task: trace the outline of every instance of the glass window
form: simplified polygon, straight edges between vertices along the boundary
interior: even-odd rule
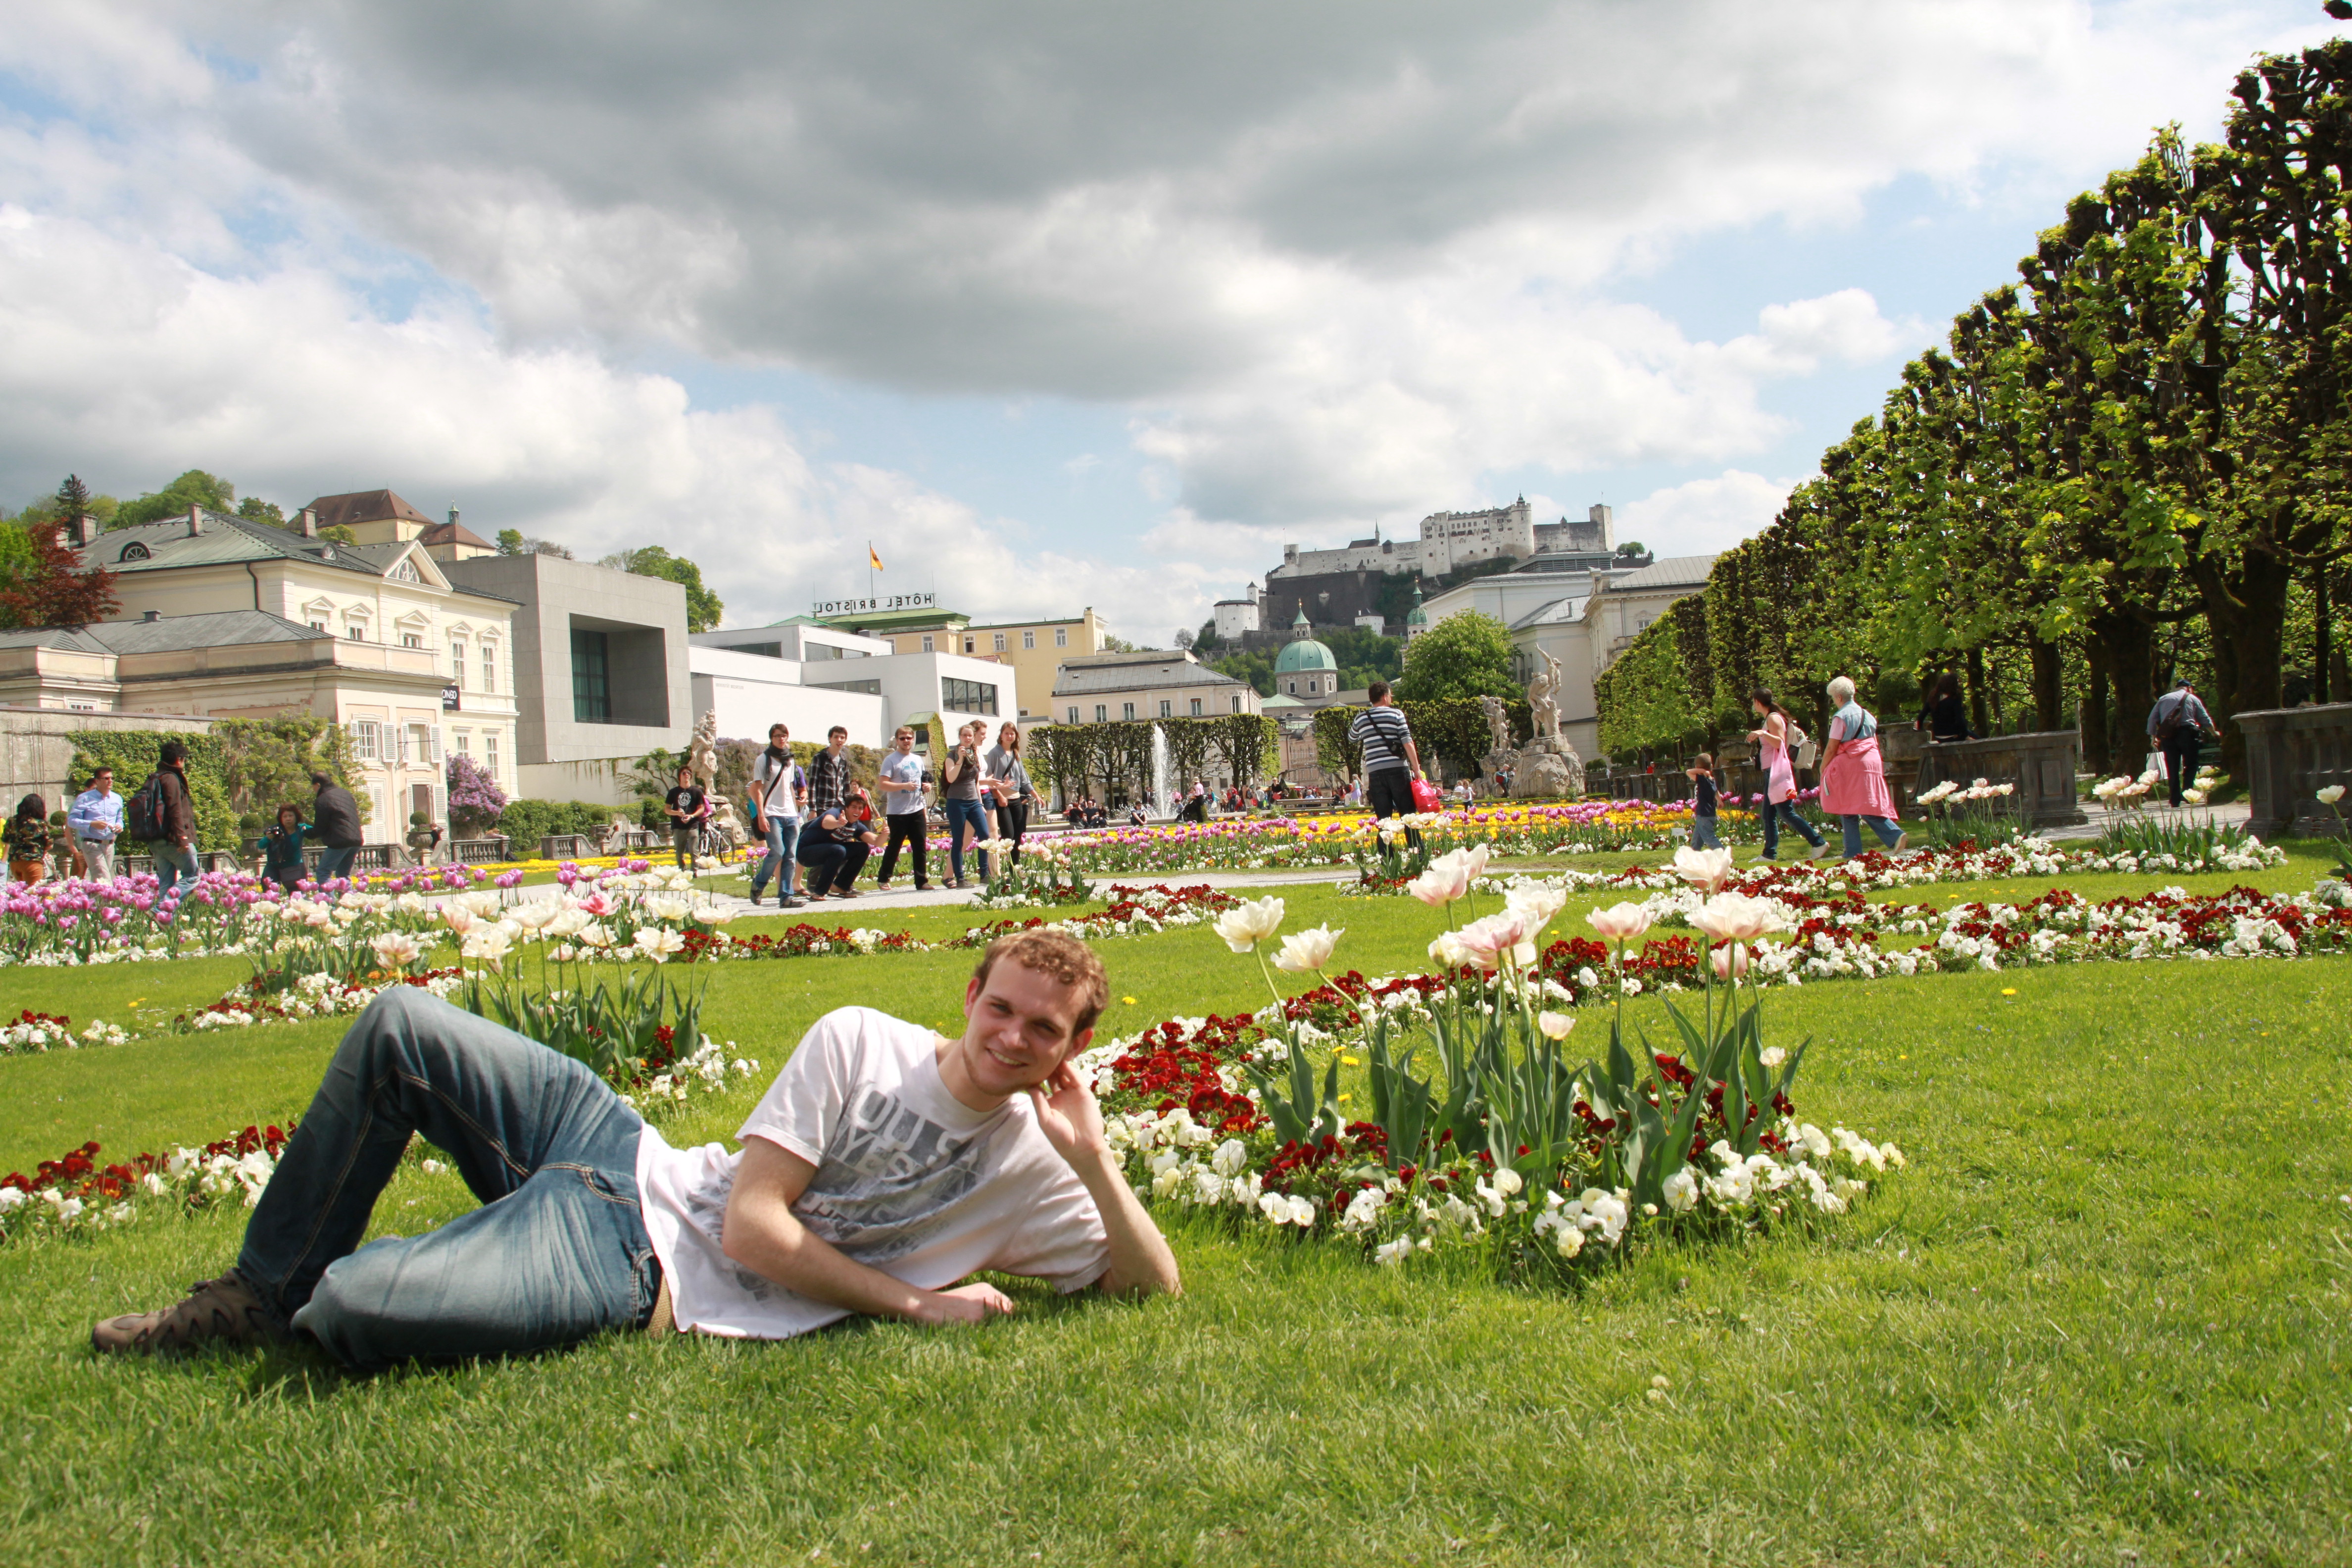
[[[1079,722],[1079,709],[1074,705],[1067,708],[1066,713],[1067,721],[1074,724]]]
[[[497,647],[493,645],[486,644],[481,647],[481,689],[486,692],[495,692],[497,689]]]
[[[1036,647],[1034,629],[1025,629],[1023,633],[1023,647],[1024,650],[1032,650]]]
[[[1067,628],[1057,626],[1055,631],[1055,646],[1058,647],[1067,646]]]
[[[1006,634],[999,632],[992,635],[992,651],[1001,653],[1007,650],[1008,642]]]
[[[1167,718],[1172,716],[1172,705],[1171,700],[1160,700],[1159,703],[1159,717]]]
[[[935,651],[933,635],[926,634],[920,638],[920,651],[927,653]]]
[[[996,714],[998,688],[993,685],[943,677],[940,683],[940,706],[944,709],[992,715]]]
[[[1230,697],[1230,710],[1234,713],[1239,713],[1244,710],[1242,698],[1237,694]]]
[[[1203,710],[1202,699],[1193,697],[1190,701],[1190,716],[1198,717],[1202,715]]]
[[[453,680],[462,687],[466,673],[465,663],[465,647],[463,643],[453,640],[450,646],[451,657],[451,669]]]
[[[471,756],[470,732],[464,731],[456,731],[454,734],[454,742],[457,752],[462,755]]]
[[[968,655],[976,652],[976,638],[967,634],[962,640],[962,651]]]
[[[377,721],[359,720],[352,722],[350,726],[353,753],[358,759],[372,761],[379,759],[381,742],[381,728]]]
[[[405,633],[402,635],[402,645],[404,648],[421,649],[423,645],[421,634]]]
[[[312,619],[308,623],[311,630],[323,634],[328,633],[330,628],[327,622],[322,619]]]
[[[1122,703],[1122,720],[1127,721],[1133,721],[1136,716],[1134,704],[1131,702]]]
[[[1290,695],[1296,695],[1297,691],[1297,685],[1294,679],[1286,683],[1286,692]]]
[[[574,626],[571,632],[572,689],[575,721],[585,723],[611,722],[607,636],[604,632]]]
[[[499,769],[499,734],[496,731],[488,731],[484,734],[485,753],[484,758],[486,767],[493,781],[498,779]]]
[[[360,641],[365,640],[365,626],[358,623],[347,623],[344,634],[346,640]]]
[[[1107,707],[1101,703],[1095,706],[1095,719],[1097,722],[1106,721],[1107,717]]]

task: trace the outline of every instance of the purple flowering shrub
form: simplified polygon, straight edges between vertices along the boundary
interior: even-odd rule
[[[446,770],[448,805],[453,836],[459,837],[478,837],[496,826],[508,804],[508,797],[491,776],[467,754],[455,753],[448,755]]]

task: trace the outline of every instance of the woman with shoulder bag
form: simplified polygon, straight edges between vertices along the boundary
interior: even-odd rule
[[[1811,845],[1815,860],[1830,853],[1826,838],[1798,812],[1793,800],[1797,793],[1790,753],[1797,730],[1793,719],[1767,689],[1759,688],[1751,691],[1751,707],[1764,721],[1759,728],[1748,732],[1748,739],[1759,746],[1759,760],[1767,770],[1766,805],[1763,816],[1765,840],[1761,859],[1777,860],[1780,825],[1784,821]]]
[[[988,752],[985,761],[997,799],[998,837],[1009,841],[1008,862],[1015,867],[1019,864],[1022,841],[1036,795],[1021,758],[1023,737],[1017,723],[1007,721],[1002,725],[996,745]]]
[[[989,835],[982,803],[982,787],[986,782],[986,764],[978,743],[984,731],[984,721],[964,724],[941,764],[941,804],[946,816],[951,876],[946,886],[961,889],[967,886],[963,872],[963,858],[967,845],[975,845]],[[989,871],[987,852],[977,851],[979,874],[984,882]]]

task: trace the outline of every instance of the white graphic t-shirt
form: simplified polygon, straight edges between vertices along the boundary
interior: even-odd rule
[[[1091,1195],[1041,1131],[1026,1095],[983,1113],[955,1100],[940,1077],[935,1033],[868,1008],[849,1006],[820,1017],[736,1136],[767,1139],[818,1167],[793,1212],[811,1231],[852,1258],[922,1289],[942,1289],[983,1268],[1048,1280],[1065,1293],[1093,1284],[1108,1264],[1106,1231]],[[785,1339],[848,1317],[848,1310],[799,1295],[730,1260],[720,1248],[724,1215],[740,1156],[717,1142],[680,1152],[646,1126],[636,1159],[644,1220],[671,1289],[677,1327],[736,1337]]]

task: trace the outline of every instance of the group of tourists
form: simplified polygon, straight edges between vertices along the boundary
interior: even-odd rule
[[[66,865],[71,875],[104,881],[115,877],[118,847],[127,842],[142,847],[152,858],[160,899],[199,874],[195,813],[186,773],[186,749],[182,742],[166,740],[159,748],[157,765],[136,796],[138,811],[117,790],[113,767],[99,764],[67,809],[63,836]],[[288,803],[278,807],[275,825],[249,841],[266,876],[290,892],[307,877],[317,884],[349,876],[362,839],[359,809],[353,795],[322,772],[309,775],[315,795],[307,807]],[[11,878],[27,885],[43,880],[58,841],[44,797],[37,794],[24,796],[3,831]],[[315,871],[307,868],[307,847],[314,840],[322,850]]]
[[[991,874],[986,842],[1004,840],[1009,862],[1015,865],[1038,795],[1023,762],[1023,738],[1017,724],[1005,721],[990,745],[987,721],[973,721],[961,727],[934,773],[918,751],[915,729],[900,725],[878,766],[879,813],[867,788],[852,777],[845,726],[833,726],[824,747],[804,766],[793,758],[788,725],[772,724],[768,745],[754,761],[747,811],[767,849],[751,877],[751,901],[760,905],[771,880],[778,885],[777,907],[794,910],[814,900],[859,897],[858,879],[877,848],[881,858],[874,891],[888,893],[903,849],[910,859],[916,891],[930,889],[929,814],[934,788],[947,837],[950,889],[965,889],[967,855],[983,881]],[[667,808],[677,826],[680,864],[690,865],[690,843],[709,814],[709,805],[691,785],[690,770],[681,770],[680,789],[672,792]]]

